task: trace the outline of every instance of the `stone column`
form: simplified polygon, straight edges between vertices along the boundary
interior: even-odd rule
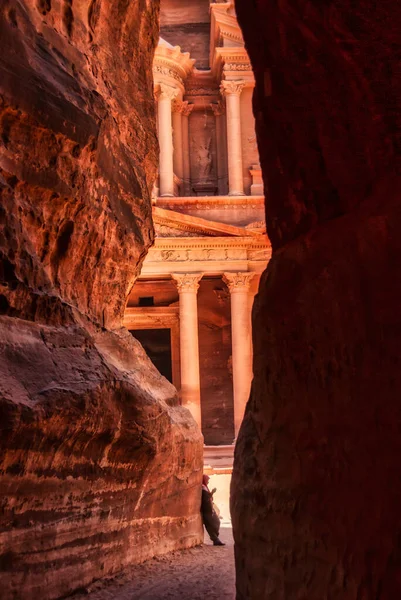
[[[183,163],[183,148],[182,125],[182,111],[184,107],[184,103],[179,100],[175,100],[173,104],[173,156],[174,172],[183,183],[184,176]],[[183,184],[180,189],[183,190]],[[181,191],[181,196],[184,193]]]
[[[188,102],[183,102],[182,115],[182,133],[183,155],[183,166],[184,192],[184,196],[192,196],[191,186],[190,163],[189,136],[189,116],[193,109],[193,105],[188,104]]]
[[[179,294],[180,341],[181,379],[181,393],[182,405],[189,409],[200,428],[201,426],[200,379],[199,358],[198,320],[197,301],[197,293],[202,274],[198,273],[191,273],[189,274],[172,274],[172,278],[175,280]]]
[[[246,404],[249,398],[252,378],[252,333],[249,294],[250,288],[250,284],[254,274],[247,272],[238,272],[236,273],[225,273],[223,279],[229,288],[231,299],[232,354],[233,379],[234,397],[234,415],[235,437],[237,437],[243,418]]]
[[[160,152],[160,164],[159,168],[160,176],[160,196],[165,197],[174,197],[174,191],[173,149],[172,122],[172,100],[178,95],[178,90],[164,84],[160,84],[159,88],[156,92],[156,96],[158,101],[158,128]]]
[[[244,195],[243,173],[242,154],[241,119],[240,100],[241,93],[245,86],[245,82],[241,81],[222,81],[220,88],[221,92],[226,98],[227,130],[228,175],[229,179],[229,195]]]
[[[220,102],[215,104],[211,104],[211,107],[215,116],[216,128],[217,164],[218,186],[218,191],[219,195],[224,195],[226,192],[226,184],[225,180],[226,176],[225,160],[226,154],[224,146],[225,140],[224,121],[223,123],[224,113],[224,105]]]

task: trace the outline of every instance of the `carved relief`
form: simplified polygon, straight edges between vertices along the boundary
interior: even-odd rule
[[[200,88],[190,88],[186,90],[186,95],[189,96],[201,96],[218,95],[218,89],[206,88],[202,88],[198,87]]]
[[[192,140],[194,148],[196,148],[197,157],[198,175],[199,180],[201,183],[209,181],[212,173],[213,165],[213,160],[211,152],[211,145],[212,139],[210,135],[205,142],[197,143],[195,139]]]
[[[199,283],[203,275],[202,273],[191,273],[179,274],[173,273],[172,277],[175,282],[179,293],[188,292],[196,293],[199,288]]]
[[[155,91],[155,95],[158,101],[159,100],[163,100],[168,99],[172,101],[176,98],[179,92],[179,90],[168,85],[164,84],[159,84],[156,90]]]
[[[237,272],[233,273],[224,273],[223,280],[229,288],[230,293],[239,292],[244,292],[249,291],[251,282],[255,274],[256,273],[244,272]]]
[[[194,262],[198,261],[202,262],[219,261],[219,262],[228,260],[235,261],[248,259],[248,253],[246,248],[199,248],[177,249],[161,249],[161,250],[153,248],[149,251],[148,258],[148,262]]]
[[[233,94],[236,95],[240,95],[242,92],[246,84],[244,81],[222,81],[220,86],[220,90],[222,95],[229,95]]]
[[[252,67],[250,63],[226,63],[223,68],[223,71],[252,71]]]
[[[153,67],[153,73],[155,76],[160,75],[170,77],[174,79],[183,86],[184,86],[184,82],[182,78],[183,77],[180,77],[176,71],[167,66],[155,64]]]
[[[216,288],[214,290],[214,294],[216,295],[218,303],[221,306],[225,306],[227,303],[229,299],[229,294],[226,289]]]
[[[193,104],[189,104],[186,100],[183,104],[182,112],[183,116],[190,117],[188,116],[192,113],[194,106]]]
[[[211,103],[210,106],[216,118],[217,117],[223,115],[225,112],[225,106],[222,101],[217,103]]]
[[[200,235],[208,235],[201,232],[195,231],[192,229],[187,229],[176,227],[172,227],[168,225],[160,224],[156,223],[155,229],[157,238],[165,238],[178,237],[176,236],[183,237],[197,237]]]
[[[175,99],[172,105],[172,111],[175,113],[182,113],[184,109],[188,103],[180,100]]]

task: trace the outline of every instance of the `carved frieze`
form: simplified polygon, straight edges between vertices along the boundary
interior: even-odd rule
[[[174,79],[183,86],[184,86],[184,82],[182,78],[175,70],[170,67],[166,65],[160,64],[154,64],[153,69],[153,73],[156,77],[154,78],[157,79],[157,75],[162,75],[166,77],[170,77]]]
[[[185,94],[187,95],[185,96],[215,96],[219,93],[217,88],[213,89],[214,88],[202,88],[194,87],[186,90]]]
[[[252,67],[250,63],[226,63],[223,68],[223,71],[252,71]]]
[[[181,262],[212,261],[247,260],[247,252],[246,248],[198,248],[182,248],[160,249],[152,248],[149,252],[147,261],[158,262]]]

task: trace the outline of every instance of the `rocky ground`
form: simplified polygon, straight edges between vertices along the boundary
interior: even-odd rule
[[[143,564],[131,568],[115,578],[95,584],[88,589],[71,597],[70,600],[143,600],[170,600],[174,599],[187,600],[234,600],[235,592],[234,556],[232,530],[223,524],[221,531],[221,539],[226,543],[226,547],[215,547],[205,538],[205,544],[188,550],[175,552],[151,560]]]

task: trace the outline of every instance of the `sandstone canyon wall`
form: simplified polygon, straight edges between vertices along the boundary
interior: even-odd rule
[[[401,182],[400,178],[401,52],[401,4],[393,1],[309,0],[237,0],[237,10],[257,77],[254,106],[267,195],[267,226],[275,252],[262,281],[254,310],[254,384],[236,449],[232,491],[232,505],[236,552],[238,600],[394,600],[401,597],[401,486],[399,463],[401,452],[400,354],[401,340]]]
[[[121,325],[125,302],[153,236],[150,196],[157,160],[152,84],[152,54],[158,35],[158,2],[147,0],[118,1],[98,0],[3,0],[0,9],[0,567],[1,599],[54,599],[103,576],[158,553],[200,542],[199,492],[202,464],[202,438],[187,410],[178,406],[174,388],[155,370],[139,345]]]

